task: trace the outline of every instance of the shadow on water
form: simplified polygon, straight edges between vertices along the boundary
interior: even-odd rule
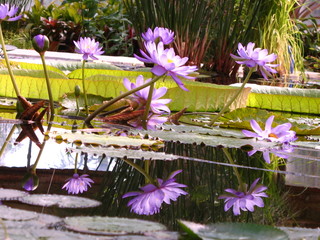
[[[261,152],[250,156],[242,149],[228,147],[228,151],[233,160],[235,165],[229,163],[222,147],[214,147],[203,144],[189,144],[167,141],[161,150],[181,157],[174,160],[151,160],[131,159],[135,163],[143,168],[148,161],[149,167],[149,174],[155,178],[167,179],[170,173],[179,169],[184,171],[176,177],[178,183],[186,184],[188,195],[179,197],[177,201],[170,204],[164,204],[159,214],[148,216],[139,216],[131,212],[127,206],[128,200],[122,198],[123,194],[133,191],[138,191],[140,187],[144,185],[146,180],[143,175],[120,158],[108,157],[101,151],[97,153],[80,152],[78,163],[79,174],[87,173],[95,182],[91,188],[80,196],[96,199],[103,203],[100,207],[85,210],[46,208],[23,204],[16,201],[6,201],[5,204],[23,209],[30,209],[56,215],[61,217],[73,215],[94,215],[136,218],[159,221],[172,229],[178,229],[176,219],[182,219],[200,223],[240,221],[281,226],[294,226],[319,227],[320,213],[317,202],[320,198],[320,179],[319,172],[320,152],[316,150],[305,149],[301,147],[295,150],[288,159],[281,159],[272,163],[272,167],[266,165]],[[17,126],[11,134],[13,123],[3,121],[0,125],[1,136],[0,141],[1,146],[7,145],[0,159],[0,187],[22,190],[22,178],[34,162],[39,151],[38,146],[28,138],[17,145],[14,141],[21,132],[21,128]],[[37,174],[39,178],[39,186],[33,193],[67,194],[65,190],[61,188],[74,171],[74,153],[68,149],[76,144],[49,139],[46,144],[43,154],[37,168]],[[254,213],[244,212],[239,216],[234,216],[231,209],[225,213],[223,200],[217,198],[228,188],[238,189],[238,182],[233,170],[238,165],[238,170],[245,183],[250,184],[257,178],[267,187],[269,197],[264,199],[265,208],[256,208]],[[73,125],[63,122],[54,124],[61,130],[62,124],[66,128],[71,129]],[[39,139],[43,138],[43,134],[36,130]],[[57,131],[54,127],[51,131]],[[6,138],[11,135],[11,139]]]

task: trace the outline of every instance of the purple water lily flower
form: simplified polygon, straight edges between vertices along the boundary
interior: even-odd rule
[[[239,64],[243,64],[250,68],[255,68],[255,70],[259,70],[264,78],[268,80],[267,76],[271,76],[270,72],[271,73],[276,73],[278,72],[274,69],[271,68],[279,66],[279,64],[270,64],[270,62],[273,62],[277,57],[277,55],[273,53],[269,55],[268,54],[268,49],[254,48],[255,44],[251,42],[250,41],[246,47],[245,47],[240,43],[238,44],[238,48],[237,52],[240,56],[233,55],[235,54],[230,54],[233,59]]]
[[[99,47],[99,42],[96,42],[95,40],[88,37],[84,37],[83,39],[81,36],[79,41],[74,41],[74,43],[76,47],[75,51],[78,53],[83,54],[83,60],[87,60],[90,56],[91,59],[97,60],[98,58],[94,55],[100,55],[104,53],[104,51],[102,51],[102,47]]]
[[[88,190],[88,187],[91,187],[91,183],[95,182],[91,179],[87,177],[90,175],[84,174],[80,176],[76,172],[72,177],[66,180],[67,181],[62,188],[63,189],[65,188],[68,192],[68,194],[72,193],[73,194],[78,194]]]
[[[148,184],[140,188],[143,192],[131,192],[124,194],[122,198],[135,197],[128,202],[128,204],[131,208],[131,212],[141,215],[152,215],[160,212],[161,205],[165,202],[165,203],[170,205],[171,201],[176,201],[179,196],[189,194],[180,188],[187,187],[186,185],[175,182],[177,179],[173,178],[183,170],[177,170],[171,174],[167,180],[157,179],[157,186],[153,184]]]
[[[279,147],[268,149],[270,148],[262,149],[255,149],[248,152],[248,155],[251,156],[255,154],[258,151],[262,152],[264,160],[269,164],[271,163],[270,158],[270,153],[273,154],[274,154],[279,157],[285,159],[286,159],[290,156],[288,154],[293,152],[294,150],[293,146],[287,143],[284,143],[279,149]]]
[[[42,53],[46,51],[49,47],[49,40],[47,36],[39,34],[39,35],[34,36],[32,42],[34,48],[37,52]]]
[[[258,123],[254,120],[250,120],[250,124],[254,132],[246,130],[242,130],[243,134],[248,137],[254,137],[258,139],[259,140],[265,140],[273,142],[285,143],[293,141],[297,140],[296,135],[295,131],[289,130],[291,127],[291,123],[285,123],[272,128],[272,124],[275,116],[271,115],[267,120],[265,124],[265,130],[262,130]]]
[[[239,191],[232,189],[225,189],[226,194],[219,196],[219,199],[225,199],[224,201],[225,205],[224,207],[224,211],[228,211],[232,206],[233,208],[233,214],[236,215],[240,215],[240,210],[253,212],[254,210],[254,206],[260,207],[264,207],[264,203],[262,197],[268,197],[268,196],[264,191],[268,188],[262,185],[257,185],[257,184],[260,179],[261,178],[257,178],[251,185],[249,190],[244,192]]]
[[[167,91],[167,87],[162,87],[158,89],[154,88],[153,91],[152,98],[150,106],[150,108],[152,112],[157,114],[161,114],[165,112],[170,114],[170,109],[165,105],[171,102],[171,99],[158,99],[165,95]],[[134,101],[138,102],[141,107],[144,107],[147,101],[149,93],[150,86],[147,87],[142,89],[138,91],[131,95],[131,97]],[[127,90],[131,90],[140,86],[151,80],[152,79],[147,79],[145,82],[142,75],[139,75],[136,79],[136,83],[132,83],[129,79],[125,78],[124,77],[123,83]]]
[[[14,5],[10,6],[7,2],[7,4],[0,4],[0,22],[3,21],[14,21],[19,20],[22,16],[23,15],[13,16],[17,14],[19,8]]]
[[[180,56],[176,55],[173,48],[164,49],[164,43],[160,41],[157,45],[155,42],[149,41],[150,42],[145,42],[145,46],[148,54],[140,50],[143,57],[141,57],[134,55],[138,60],[148,63],[154,63],[155,65],[151,70],[153,74],[157,76],[161,76],[165,74],[172,77],[173,79],[182,90],[189,91],[184,85],[179,77],[190,79],[194,79],[196,78],[188,75],[194,72],[198,69],[196,66],[183,66],[188,61],[188,57],[181,58]]]
[[[174,39],[174,32],[171,30],[167,28],[159,27],[157,27],[153,30],[149,28],[148,29],[146,32],[141,34],[143,39],[146,41],[158,42],[161,41],[166,45],[170,44]]]
[[[148,130],[153,130],[153,131],[157,130],[160,126],[166,122],[167,122],[168,118],[157,114],[149,114],[148,118],[147,119],[147,126],[146,126]],[[141,117],[136,118],[136,119],[128,121],[128,124],[136,128],[136,129],[140,129],[143,130],[142,117]]]

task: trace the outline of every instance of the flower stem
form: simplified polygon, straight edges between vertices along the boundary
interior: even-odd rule
[[[51,116],[54,116],[54,105],[50,82],[47,69],[45,61],[44,53],[40,53],[40,55],[42,62],[45,76],[47,88],[48,93],[49,97],[50,105],[50,110]]]
[[[144,175],[147,181],[145,182],[153,183],[151,184],[158,185],[155,182],[155,181],[143,168],[131,161],[125,157],[125,158],[122,159],[128,164],[134,168],[142,174]]]
[[[16,128],[16,124],[14,124],[11,129],[7,137],[0,150],[0,159],[9,142]]]
[[[47,140],[45,137],[44,139],[39,152],[36,159],[34,164],[32,166],[31,173],[36,174],[36,168],[39,161],[42,155],[44,148],[46,144]],[[52,126],[52,122],[54,117],[52,114],[50,117],[50,120],[48,124],[47,131],[48,132],[50,132]]]
[[[240,188],[244,192],[246,191],[245,186],[245,185],[242,180],[241,177],[241,176],[237,168],[235,167],[233,167],[234,173],[238,181]],[[228,160],[231,164],[235,165],[235,164],[230,154],[226,148],[222,148],[223,151]]]
[[[6,50],[5,44],[2,31],[1,22],[0,24],[0,42],[2,46],[2,50],[6,63],[9,74],[15,91],[17,97],[21,96],[17,85],[11,68],[8,56]]]
[[[85,83],[85,62],[87,61],[83,60],[82,63],[83,61],[82,68],[82,84],[84,96],[85,106],[85,110],[87,115],[89,115],[88,106],[88,102],[86,90]]]
[[[245,85],[249,80],[254,70],[254,68],[250,68],[250,70],[244,81],[241,86],[238,90],[236,94],[233,97],[221,110],[211,121],[209,124],[209,126],[213,126],[216,120],[223,115],[223,114],[230,106],[232,104],[242,91]]]
[[[162,75],[154,78],[150,81],[140,86],[122,94],[115,98],[114,98],[106,103],[104,104],[96,110],[85,119],[85,123],[90,123],[90,121],[106,108],[110,106],[121,99],[130,95],[148,86],[149,86],[159,80],[162,76]]]
[[[77,173],[77,169],[78,159],[78,153],[76,153],[75,162],[75,166],[74,173]]]
[[[147,120],[149,113],[151,103],[153,94],[154,87],[155,83],[152,83],[150,86],[149,90],[148,97],[145,108],[144,114],[142,120],[142,125],[145,130],[147,130]]]

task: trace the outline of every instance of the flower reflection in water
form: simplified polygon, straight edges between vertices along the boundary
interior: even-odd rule
[[[142,215],[152,215],[160,212],[161,205],[165,202],[170,205],[171,201],[176,201],[179,196],[189,194],[180,188],[187,187],[187,185],[177,183],[174,177],[178,174],[182,172],[182,170],[177,170],[170,175],[168,179],[164,181],[165,180],[157,178],[157,186],[151,183],[144,186],[140,188],[143,192],[130,192],[123,195],[123,198],[134,197],[134,198],[130,200],[128,204],[131,208],[131,211],[137,214]]]
[[[226,194],[220,196],[219,199],[225,199],[224,202],[225,202],[224,211],[228,211],[232,206],[233,208],[233,214],[236,215],[240,215],[240,210],[253,212],[254,210],[254,206],[263,207],[264,207],[264,203],[262,199],[262,197],[268,197],[268,196],[264,191],[268,188],[262,185],[257,185],[257,184],[260,179],[261,178],[257,178],[251,185],[249,190],[247,191],[239,191],[232,189],[225,189]]]
[[[90,175],[84,174],[80,176],[78,175],[80,174],[74,173],[72,178],[67,179],[67,181],[62,188],[63,189],[65,188],[68,192],[68,194],[77,194],[82,193],[88,190],[88,187],[91,187],[91,183],[95,182],[91,179],[87,177]]]

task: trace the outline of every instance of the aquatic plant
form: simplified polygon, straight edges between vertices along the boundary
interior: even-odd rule
[[[264,207],[264,203],[262,197],[268,197],[268,196],[264,191],[268,188],[262,185],[257,185],[257,184],[260,179],[261,178],[257,178],[252,184],[249,189],[250,190],[244,189],[235,190],[233,189],[225,189],[226,194],[219,196],[219,199],[224,199],[225,205],[224,210],[227,211],[232,207],[233,207],[233,214],[237,216],[241,214],[240,210],[253,212],[254,210],[254,206],[260,207]]]
[[[158,89],[154,88],[150,105],[150,108],[152,112],[157,114],[166,113],[170,113],[170,109],[165,105],[171,102],[171,99],[158,99],[164,96],[167,92],[167,88],[166,87],[162,87]],[[144,108],[148,98],[150,86],[147,87],[136,92],[130,96],[129,97],[133,100],[139,105],[138,109],[143,108]],[[144,83],[149,81],[152,79],[146,79],[144,82],[144,79],[142,75],[141,75],[136,78],[136,83],[132,83],[128,78],[124,78],[123,83],[127,90],[129,91],[144,84]]]
[[[181,57],[175,54],[174,48],[164,49],[164,43],[162,42],[157,43],[150,41],[147,42],[145,42],[145,47],[148,53],[148,54],[141,50],[140,51],[143,57],[141,57],[135,54],[134,56],[139,60],[148,63],[152,63],[156,65],[151,69],[152,73],[158,76],[167,75],[172,77],[173,79],[182,90],[188,91],[188,89],[184,87],[184,85],[178,76],[189,79],[194,79],[196,78],[189,75],[199,69],[195,66],[185,66],[186,62],[188,61],[188,57]]]
[[[276,71],[270,67],[275,67],[279,65],[268,63],[274,61],[277,57],[277,55],[273,53],[268,56],[268,50],[259,48],[253,49],[256,44],[249,42],[246,48],[240,42],[238,45],[238,52],[239,56],[232,54],[229,55],[239,64],[245,64],[250,69],[245,79],[240,87],[238,91],[225,105],[218,114],[211,120],[210,125],[212,126],[219,117],[226,111],[239,95],[242,91],[246,84],[249,80],[253,72],[259,70],[267,80],[267,75],[271,76],[270,72],[272,73],[276,73]]]
[[[271,73],[276,73],[278,72],[274,69],[271,68],[279,66],[279,64],[271,64],[268,62],[272,62],[276,60],[277,56],[277,55],[273,53],[269,55],[268,54],[268,49],[254,48],[255,44],[256,43],[249,42],[245,47],[240,43],[238,44],[238,48],[237,52],[240,56],[233,55],[235,54],[230,54],[233,59],[239,64],[243,64],[250,68],[254,68],[254,71],[259,71],[266,80],[268,80],[268,76],[272,77]]]
[[[166,45],[167,45],[174,41],[174,32],[171,30],[167,28],[159,27],[155,27],[153,31],[150,27],[146,32],[145,32],[141,34],[142,37],[144,41],[149,42],[147,41],[157,42],[161,41],[162,42]]]
[[[72,177],[66,180],[67,182],[63,185],[62,189],[64,189],[65,188],[68,192],[68,194],[77,194],[82,193],[88,190],[88,187],[91,187],[91,183],[95,182],[87,176],[89,176],[90,175],[84,174],[80,176],[78,175],[80,174],[74,173]]]
[[[156,182],[157,185],[152,184],[148,184],[140,188],[143,192],[130,192],[123,195],[122,198],[135,197],[127,203],[129,207],[130,205],[132,211],[140,215],[151,215],[159,213],[161,206],[164,201],[167,205],[171,203],[171,201],[176,201],[179,196],[189,194],[180,188],[187,187],[186,185],[182,184],[176,182],[175,176],[183,171],[182,170],[178,170],[172,173],[171,173],[167,180],[165,180],[158,178]]]
[[[83,59],[82,70],[82,85],[84,96],[85,104],[85,108],[87,115],[89,114],[88,107],[88,102],[86,89],[84,77],[85,62],[89,57],[95,60],[99,59],[94,55],[100,55],[105,51],[102,51],[102,47],[99,47],[99,42],[97,42],[93,39],[86,37],[84,38],[80,38],[80,40],[78,41],[74,41],[74,43],[76,47],[75,51],[78,53],[83,54],[82,59]]]
[[[273,128],[272,129],[272,125],[274,118],[274,114],[267,119],[267,120],[265,124],[265,130],[262,130],[258,123],[255,120],[251,119],[250,124],[254,132],[246,130],[242,130],[243,134],[248,137],[253,137],[258,139],[259,140],[264,140],[273,142],[286,143],[291,142],[296,140],[296,134],[293,130],[288,130],[292,127],[292,123],[287,123],[281,124]]]

